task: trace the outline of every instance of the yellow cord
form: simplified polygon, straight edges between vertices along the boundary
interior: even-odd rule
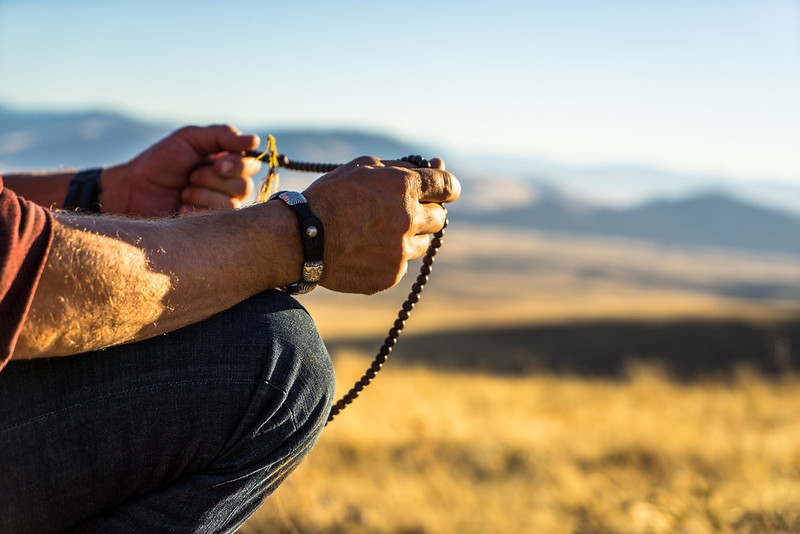
[[[278,191],[279,176],[278,171],[278,153],[276,148],[276,144],[274,136],[268,134],[267,146],[264,152],[259,155],[256,159],[261,160],[268,156],[267,162],[269,166],[267,175],[265,178],[258,195],[258,202],[266,202],[272,194]]]

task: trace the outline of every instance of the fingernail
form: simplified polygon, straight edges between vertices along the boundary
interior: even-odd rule
[[[233,169],[233,164],[231,161],[227,160],[222,160],[220,164],[220,172],[223,174],[229,174]]]

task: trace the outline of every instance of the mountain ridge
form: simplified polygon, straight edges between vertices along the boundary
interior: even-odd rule
[[[577,181],[559,175],[558,167],[551,167],[549,172],[542,171],[543,167],[509,169],[501,165],[488,170],[454,157],[451,168],[461,179],[464,187],[461,201],[450,207],[451,216],[486,225],[575,234],[617,236],[670,245],[726,248],[761,253],[770,252],[800,256],[800,215],[750,202],[719,184],[689,193],[657,196],[635,204],[615,206],[593,200],[591,191],[576,190]],[[77,168],[112,164],[127,160],[174,129],[171,125],[140,121],[112,111],[29,111],[12,109],[0,104],[0,172],[69,167]],[[279,138],[279,150],[297,160],[345,162],[363,154],[397,157],[411,153],[432,153],[430,147],[418,146],[382,134],[349,129],[277,129],[271,132],[255,128],[264,140],[269,132]],[[602,168],[597,171],[601,187],[613,182]],[[667,184],[670,174],[662,172],[661,182]]]
[[[722,192],[709,192],[683,199],[657,199],[639,206],[627,208],[611,208],[583,203],[576,208],[569,200],[563,201],[553,196],[525,205],[503,210],[487,211],[470,210],[459,214],[466,220],[477,224],[571,234],[615,236],[659,243],[672,246],[713,247],[762,252],[773,252],[800,256],[800,217],[742,202]]]

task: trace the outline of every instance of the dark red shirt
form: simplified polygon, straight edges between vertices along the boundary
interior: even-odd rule
[[[12,190],[4,189],[2,177],[0,177],[0,370],[4,366],[12,353],[29,308],[50,248],[53,233],[52,216],[49,211],[16,195]]]

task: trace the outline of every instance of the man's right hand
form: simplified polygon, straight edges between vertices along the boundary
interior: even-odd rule
[[[361,157],[321,177],[304,191],[312,210],[325,224],[325,270],[320,284],[334,291],[370,294],[395,286],[406,273],[408,261],[422,256],[429,246],[430,236],[445,225],[446,211],[440,204],[457,200],[461,187],[456,177],[445,171],[443,162],[438,159],[432,160],[432,168],[418,168],[408,163],[365,157]]]

